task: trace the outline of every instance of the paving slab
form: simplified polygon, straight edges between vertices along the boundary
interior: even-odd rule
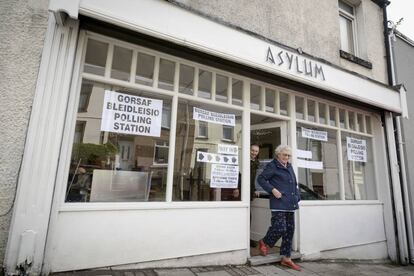
[[[169,269],[154,269],[154,272],[159,276],[192,276],[196,275],[189,269],[187,268],[173,268]]]
[[[218,270],[220,271],[214,271],[204,272],[196,273],[197,276],[230,276],[233,274],[229,274],[227,271],[223,270]]]

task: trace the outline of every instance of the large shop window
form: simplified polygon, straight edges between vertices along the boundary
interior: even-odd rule
[[[239,170],[241,161],[241,128],[242,112],[210,105],[180,100],[178,107],[176,135],[176,148],[174,164],[173,195],[173,201],[229,201],[240,200],[241,191]]]
[[[84,80],[82,84],[82,94],[88,87],[89,97],[88,102],[80,99],[79,104],[83,107],[78,109],[69,173],[67,181],[66,202],[82,202],[165,201],[169,141],[171,118],[171,102],[169,98],[141,91],[114,87]],[[121,72],[116,75],[122,76]]]
[[[352,200],[377,200],[377,193],[376,189],[372,145],[372,138],[348,133],[346,132],[342,132],[342,149],[345,190],[345,199]]]
[[[305,125],[298,124],[297,131],[297,148],[298,180],[302,200],[333,200],[340,199],[339,187],[338,162],[336,131],[312,127],[308,127]]]

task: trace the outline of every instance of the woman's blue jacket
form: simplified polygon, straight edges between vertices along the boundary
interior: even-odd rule
[[[266,166],[263,171],[258,177],[258,183],[264,190],[270,194],[270,210],[295,210],[299,208],[298,203],[300,200],[300,195],[296,178],[295,174],[292,167],[289,162],[285,168],[278,160],[274,159],[268,164]],[[272,188],[276,188],[282,195],[281,199],[277,199],[272,193]]]

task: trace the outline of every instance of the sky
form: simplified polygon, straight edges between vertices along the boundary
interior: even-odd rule
[[[396,23],[400,18],[404,18],[400,25],[397,28],[401,33],[408,37],[412,40],[414,40],[414,0],[390,0],[390,4],[387,8],[388,19]]]

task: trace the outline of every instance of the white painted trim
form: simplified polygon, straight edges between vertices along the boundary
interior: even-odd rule
[[[78,33],[78,21],[68,20],[64,26],[57,24],[53,16],[49,16],[49,23],[46,35],[46,40],[42,55],[33,106],[22,163],[22,169],[20,174],[15,206],[12,219],[5,262],[8,273],[14,273],[20,262],[31,259],[32,263],[27,272],[31,274],[40,274],[42,266],[50,213],[51,209],[60,148],[65,118],[69,90]],[[21,243],[21,237],[29,232],[34,234],[30,245]]]

